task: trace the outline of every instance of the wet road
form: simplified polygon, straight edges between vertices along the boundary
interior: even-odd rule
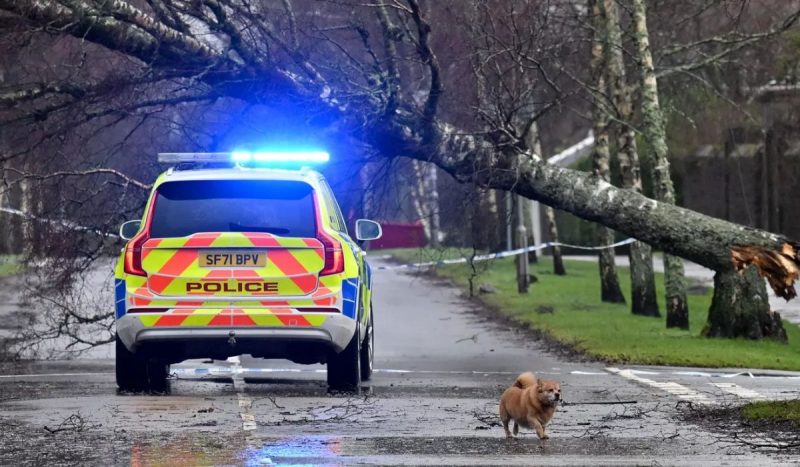
[[[524,333],[487,320],[453,289],[424,278],[381,270],[375,274],[376,340],[376,374],[359,395],[326,393],[324,368],[241,357],[222,362],[191,361],[175,366],[169,395],[117,395],[109,348],[100,349],[89,358],[68,362],[33,362],[6,367],[0,377],[0,465],[361,465],[610,465],[794,464],[794,459],[757,453],[681,420],[675,406],[687,403],[710,405],[751,399],[796,396],[797,374],[773,375],[763,378],[731,371],[664,368],[610,368],[598,363],[572,362],[549,353]],[[561,381],[566,402],[548,428],[551,439],[543,443],[527,430],[519,439],[507,441],[497,421],[497,398],[518,373],[527,370]]]

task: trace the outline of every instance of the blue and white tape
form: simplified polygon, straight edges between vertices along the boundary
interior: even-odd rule
[[[594,251],[626,245],[638,241],[632,237],[628,239],[608,245],[598,246],[587,246],[575,245],[558,242],[549,242],[524,248],[488,254],[450,259],[445,259],[434,261],[387,266],[379,266],[375,269],[382,270],[397,269],[420,268],[432,267],[444,265],[461,264],[472,262],[478,262],[514,256],[555,246],[566,247],[583,250],[590,250]]]

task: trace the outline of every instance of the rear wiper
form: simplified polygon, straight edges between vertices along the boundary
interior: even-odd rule
[[[259,232],[270,233],[280,235],[284,235],[289,233],[291,231],[289,229],[277,227],[253,226],[248,226],[236,223],[229,223],[229,227],[230,231],[237,232]]]

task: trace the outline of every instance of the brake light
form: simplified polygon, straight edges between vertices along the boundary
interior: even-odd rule
[[[324,258],[325,262],[323,270],[320,273],[321,276],[341,273],[344,271],[344,260],[341,243],[334,239],[333,237],[321,230],[318,230],[317,235],[317,239],[324,245]]]
[[[341,243],[326,232],[324,231],[320,209],[320,203],[319,196],[316,192],[313,198],[317,227],[317,233],[316,238],[324,245],[324,269],[320,272],[320,276],[342,273],[344,270],[344,260]]]
[[[125,251],[124,270],[126,274],[141,276],[147,276],[147,275],[142,266],[142,246],[149,238],[149,229],[145,229],[133,237],[126,246]]]
[[[128,274],[147,277],[142,265],[142,248],[144,244],[150,237],[150,228],[154,211],[156,206],[157,196],[154,195],[148,212],[145,219],[144,228],[131,239],[127,244],[125,248],[124,261],[124,272]]]

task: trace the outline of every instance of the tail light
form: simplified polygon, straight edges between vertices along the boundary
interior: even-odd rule
[[[320,276],[342,273],[344,270],[344,260],[341,243],[323,230],[322,225],[322,218],[320,210],[320,202],[319,195],[315,194],[313,198],[315,212],[317,225],[317,233],[316,238],[324,245],[324,269],[320,272]]]
[[[143,268],[142,263],[142,248],[145,242],[150,239],[150,229],[153,213],[155,209],[157,198],[154,193],[152,201],[149,206],[149,210],[144,221],[144,228],[131,239],[127,244],[125,248],[124,263],[124,273],[139,276],[148,276]]]
[[[133,237],[127,244],[125,249],[124,270],[126,274],[141,276],[147,276],[147,275],[142,266],[142,246],[149,238],[149,229],[146,228]]]
[[[342,273],[344,270],[344,259],[341,244],[331,236],[320,229],[318,229],[317,238],[324,246],[324,267],[320,274],[321,276]]]

